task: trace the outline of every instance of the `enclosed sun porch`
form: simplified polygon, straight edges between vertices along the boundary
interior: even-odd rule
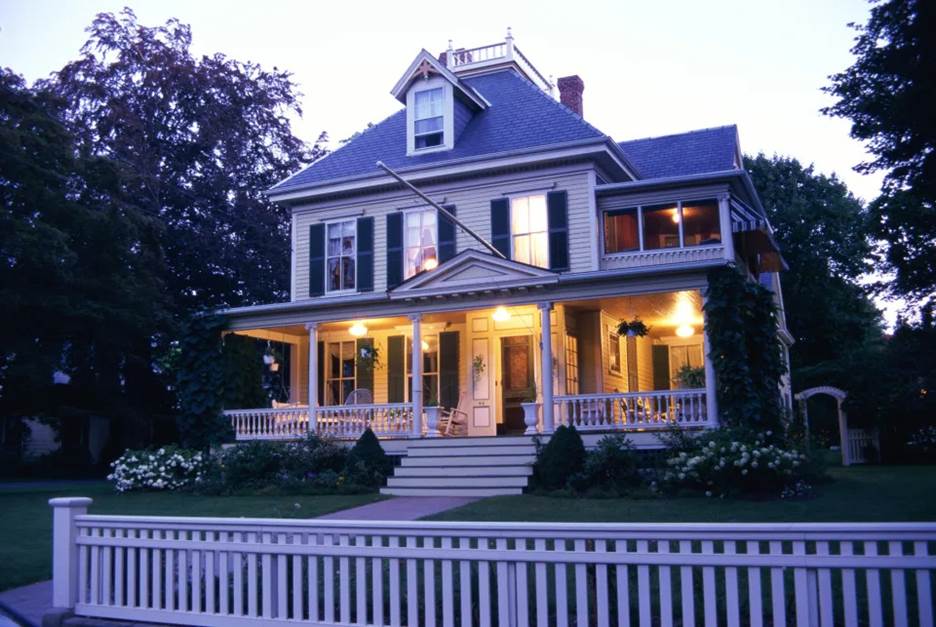
[[[701,292],[697,289],[578,300],[536,301],[393,316],[354,318],[233,331],[257,340],[271,397],[270,407],[227,408],[237,440],[302,438],[311,432],[336,439],[356,439],[367,427],[384,440],[406,440],[410,438],[549,434],[560,425],[572,425],[586,433],[621,432],[648,433],[672,427],[705,428],[716,423],[711,367],[706,358]]]

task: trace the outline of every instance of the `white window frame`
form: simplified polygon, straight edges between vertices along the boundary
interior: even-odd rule
[[[621,337],[614,328],[608,327],[607,331],[608,341],[608,369],[609,373],[620,375],[624,372],[623,366],[624,356],[624,351],[621,345]],[[612,361],[612,347],[617,346],[617,363],[615,367]]]
[[[509,205],[510,247],[510,259],[516,261],[530,265],[534,265],[531,260],[525,261],[521,261],[516,258],[514,243],[515,238],[521,236],[530,236],[541,233],[545,234],[545,265],[536,267],[540,267],[545,269],[549,269],[550,252],[549,231],[548,198],[546,191],[542,192],[526,193],[512,195],[508,197]],[[529,199],[535,197],[542,197],[545,214],[546,228],[542,231],[530,231],[522,233],[515,233],[513,229],[514,221],[514,202],[523,199]],[[530,249],[532,253],[532,245]]]
[[[339,339],[325,341],[324,354],[326,363],[318,365],[320,368],[324,368],[324,383],[325,393],[328,394],[331,388],[331,383],[335,381],[343,382],[349,380],[353,381],[352,391],[357,388],[357,344],[355,340]],[[339,361],[341,358],[341,352],[343,344],[351,344],[352,348],[353,366],[353,373],[351,377],[345,377],[340,375],[336,378],[331,376],[331,371],[329,361],[330,353],[330,347],[334,345],[338,345],[339,355]],[[336,402],[334,406],[342,405],[344,400]],[[341,387],[341,382],[338,386]]]
[[[358,284],[357,245],[357,218],[342,218],[325,222],[325,255],[324,272],[325,290],[327,294],[337,294],[356,293]],[[351,257],[354,261],[354,286],[349,288],[347,287],[340,287],[337,289],[332,289],[330,284],[329,267],[329,260],[336,257],[329,254],[329,230],[332,225],[341,224],[352,223],[354,230],[354,246],[351,255],[346,255],[339,253],[338,257],[340,269],[340,260],[345,257]],[[344,275],[340,272],[339,277]]]
[[[445,90],[443,86],[437,86],[424,89],[420,89],[414,92],[414,102],[413,117],[414,151],[420,152],[437,148],[445,145]],[[440,101],[440,110],[439,115],[422,118],[417,117],[418,113],[418,108],[417,103],[421,94],[427,94],[431,92],[438,92]],[[423,120],[429,120],[441,117],[441,128],[437,130],[421,133],[416,130],[416,124]],[[439,144],[420,147],[416,145],[417,140],[421,137],[437,134],[441,135]]]
[[[407,156],[413,156],[448,150],[454,148],[454,92],[452,84],[440,76],[432,76],[427,79],[422,79],[415,81],[406,94],[407,124]],[[415,94],[421,92],[441,88],[443,96],[442,109],[443,117],[442,144],[435,146],[416,149],[415,140],[415,114],[416,110],[415,101]]]
[[[422,374],[423,378],[423,392],[425,396],[427,391],[425,384],[427,376],[434,377],[435,383],[435,400],[439,404],[441,389],[440,385],[441,357],[440,334],[430,334],[421,337],[421,339],[431,345],[430,338],[435,339],[436,353],[436,371],[426,371],[424,366]],[[412,402],[412,374],[413,344],[411,336],[407,336],[405,342],[406,348],[405,353],[406,385],[405,394],[408,402]],[[427,398],[432,399],[431,392]]]
[[[421,253],[424,246],[411,246],[407,239],[409,230],[407,224],[410,214],[422,214],[432,212],[435,216],[435,220],[434,247],[436,251],[436,259],[438,262],[439,254],[439,215],[436,209],[429,207],[420,207],[418,208],[410,209],[403,212],[403,254],[404,280],[408,279],[422,272],[418,267],[412,274],[409,273],[408,260],[408,253],[409,249],[418,247]],[[420,217],[420,234],[422,231],[423,218]]]

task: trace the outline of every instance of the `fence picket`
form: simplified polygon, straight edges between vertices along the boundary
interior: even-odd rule
[[[876,569],[869,569],[865,571],[866,579],[866,584],[868,599],[868,622],[871,627],[881,627],[883,624],[883,613],[880,582],[880,572]],[[865,555],[871,556],[878,555],[877,542],[865,542],[864,547]]]
[[[547,568],[545,562],[536,562],[534,569],[535,584],[536,612],[536,623],[537,627],[548,627],[549,618]],[[546,540],[542,538],[537,538],[534,542],[534,550],[538,552],[544,552],[546,549]]]
[[[383,560],[379,558],[373,558],[371,561],[372,579],[372,612],[373,614],[372,623],[376,625],[383,625],[385,620],[384,603],[384,581]],[[383,537],[375,535],[371,537],[371,546],[383,546]]]
[[[244,564],[243,553],[238,551],[230,554],[231,566],[233,574],[233,604],[232,613],[236,616],[244,616],[244,600],[243,596],[244,590]],[[239,545],[243,539],[243,534],[239,532],[234,534],[234,542]]]
[[[649,571],[649,566],[642,563],[637,566],[638,598],[638,605],[639,621],[640,627],[649,627],[652,619],[650,582]],[[636,544],[637,553],[645,555],[648,551],[648,542],[645,540],[639,540]]]
[[[608,594],[608,566],[605,564],[597,564],[595,568],[596,574],[595,578],[596,596],[596,612],[599,627],[609,627],[610,621],[610,614]],[[607,540],[595,540],[595,551],[599,553],[603,553],[607,552]]]
[[[323,592],[324,614],[324,621],[328,623],[332,623],[336,620],[334,614],[335,608],[335,602],[334,585],[335,581],[334,560],[331,556],[326,556],[323,560]],[[333,536],[327,532],[323,537],[323,545],[327,547],[333,545]]]
[[[442,579],[442,586],[441,590],[442,598],[442,618],[444,627],[453,627],[454,623],[454,598],[453,575],[453,565],[451,560],[443,560],[441,565]],[[441,548],[451,550],[452,546],[452,539],[449,537],[443,537],[441,541]]]
[[[567,594],[568,588],[567,571],[565,563],[556,563],[554,566],[554,576],[556,599],[556,615],[558,627],[568,627],[568,603]],[[554,551],[561,553],[566,551],[567,547],[564,539],[556,539],[554,542]]]
[[[257,617],[259,612],[258,607],[258,596],[260,592],[258,588],[258,550],[258,533],[248,533],[246,539],[247,544],[250,545],[253,550],[247,553],[247,615],[251,617]]]
[[[471,562],[467,560],[460,560],[459,566],[460,615],[462,627],[469,627],[472,623],[472,589]],[[458,545],[460,550],[468,551],[471,547],[471,539],[467,537],[460,537]]]
[[[748,593],[749,615],[748,620],[751,627],[762,627],[763,623],[762,594],[761,568],[747,568],[748,582]],[[756,555],[760,553],[759,541],[748,541],[746,544],[746,550],[748,555]]]
[[[291,618],[294,620],[303,620],[304,616],[303,607],[303,576],[302,557],[295,553],[292,557],[291,571],[292,585],[292,611]],[[292,536],[292,544],[295,546],[302,543],[302,535],[295,532]]]
[[[680,569],[681,615],[682,625],[685,627],[694,627],[695,623],[695,591],[693,585],[693,570],[691,566],[682,566]],[[692,554],[692,543],[688,540],[680,540],[679,545],[679,550],[680,554],[688,555]]]
[[[908,623],[908,619],[905,574],[903,570],[895,568],[890,571],[891,581],[891,590],[893,617],[893,624],[897,627],[907,627]],[[903,550],[902,543],[897,541],[888,542],[888,554],[892,556],[899,556],[903,554]]]
[[[703,588],[703,603],[704,621],[705,627],[714,627],[718,624],[717,615],[715,569],[710,566],[703,566],[702,570]],[[701,542],[702,554],[711,555],[714,553],[714,544],[711,540],[706,540]]]
[[[785,590],[782,568],[770,568],[772,620],[775,627],[786,627],[786,613]],[[768,545],[770,555],[783,555],[782,542],[776,541],[771,541]]]
[[[407,625],[415,626],[419,624],[418,619],[418,580],[417,561],[414,559],[406,559],[406,566],[407,611]],[[406,538],[406,548],[417,548],[416,539],[413,535]]]
[[[137,564],[138,549],[133,546],[128,546],[126,550],[127,583],[126,594],[126,604],[129,608],[137,606],[138,583],[138,562]],[[132,541],[138,537],[138,530],[134,529],[126,529],[126,537]]]
[[[177,570],[177,581],[178,609],[183,612],[188,611],[188,570],[187,551],[183,550],[178,550],[176,555],[178,563]],[[187,532],[183,531],[177,531],[177,538],[184,540]]]
[[[400,627],[401,623],[400,571],[400,560],[396,558],[389,559],[389,590],[390,612],[390,623],[391,627]],[[391,549],[396,549],[399,545],[399,538],[396,536],[391,536],[388,540],[388,544]]]
[[[367,623],[367,600],[368,594],[367,587],[368,579],[366,569],[366,559],[358,556],[355,560],[354,578],[355,576],[355,623],[362,625]],[[354,538],[354,546],[365,546],[365,536],[359,535]]]
[[[510,610],[510,603],[508,598],[511,592],[511,587],[508,575],[508,564],[504,561],[497,561],[496,567],[497,604],[498,618],[499,625],[509,625],[512,623]],[[507,540],[504,538],[497,538],[495,544],[496,548],[501,551],[505,551],[507,547]],[[427,625],[434,624],[427,621]]]
[[[623,564],[615,567],[616,583],[616,597],[617,607],[618,627],[631,627],[630,614],[629,575],[628,566]],[[626,540],[615,540],[615,552],[622,553],[627,553],[627,544]]]
[[[203,555],[205,577],[204,579],[205,611],[211,615],[216,612],[216,596],[217,594],[216,567],[222,556],[215,550],[205,551]],[[205,531],[205,540],[209,543],[214,543],[216,537],[216,533],[212,531]]]
[[[818,569],[817,575],[819,602],[819,618],[821,627],[833,627],[834,623],[834,611],[832,589],[832,582],[831,571],[828,569]],[[816,542],[816,551],[817,555],[830,555],[829,542]]]
[[[339,557],[339,587],[340,621],[346,625],[351,622],[350,613],[350,579],[349,581],[350,559],[347,557]],[[339,546],[349,546],[349,537],[345,534],[339,535]]]
[[[931,576],[929,570],[919,569],[915,572],[916,580],[917,606],[918,619],[920,627],[934,627]],[[923,541],[914,542],[914,555],[921,557],[929,557],[927,542]]]
[[[287,617],[288,609],[288,599],[289,591],[287,569],[287,557],[284,553],[276,556],[277,564],[273,589],[273,594],[276,598],[275,615],[276,619],[282,619]],[[276,545],[282,545],[286,544],[286,534],[277,534],[276,539]]]
[[[576,608],[576,613],[577,625],[587,625],[589,621],[588,582],[588,577],[587,566],[583,563],[576,563],[574,572],[575,576]],[[585,552],[586,548],[585,540],[575,540],[574,545],[574,551],[580,554]]]
[[[309,555],[307,559],[307,584],[308,608],[308,620],[311,622],[319,622],[321,615],[319,588],[319,558],[314,555]],[[313,545],[319,544],[319,535],[311,534],[306,537],[306,543]]]
[[[424,559],[423,564],[424,592],[424,607],[425,625],[436,625],[436,614],[435,561],[431,559]],[[422,539],[424,549],[428,544],[433,547],[435,538],[430,536]]]
[[[192,574],[191,583],[191,608],[194,613],[202,613],[202,569],[201,558],[202,556],[200,551],[195,550],[189,552],[190,558],[190,565]],[[200,540],[201,532],[195,531],[192,534],[192,540]]]
[[[810,595],[810,591],[808,583],[808,573],[806,568],[794,568],[794,592],[796,619],[798,627],[809,627],[818,623],[816,618],[811,611]],[[804,542],[798,541],[793,543],[793,555],[802,556],[806,555],[806,547]]]
[[[740,624],[740,610],[738,580],[738,573],[736,567],[725,567],[726,608],[727,624],[731,627],[738,627]],[[736,546],[735,542],[725,540],[723,551],[726,555],[731,555],[736,554]]]
[[[672,582],[671,566],[658,566],[660,611],[660,622],[663,627],[672,627],[673,623]],[[663,540],[657,542],[657,553],[664,554],[669,553],[669,541]]]

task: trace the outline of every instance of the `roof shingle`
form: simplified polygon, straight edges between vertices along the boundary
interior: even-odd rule
[[[735,158],[737,150],[737,129],[735,125],[718,127],[665,136],[639,139],[620,142],[619,145],[639,171],[642,179],[670,177],[705,173],[736,169]]]

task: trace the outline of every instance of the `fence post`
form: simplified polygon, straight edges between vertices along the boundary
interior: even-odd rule
[[[53,607],[57,609],[73,609],[77,601],[78,591],[78,554],[76,517],[87,513],[88,506],[92,503],[92,499],[85,497],[50,498],[49,503],[53,510]]]

